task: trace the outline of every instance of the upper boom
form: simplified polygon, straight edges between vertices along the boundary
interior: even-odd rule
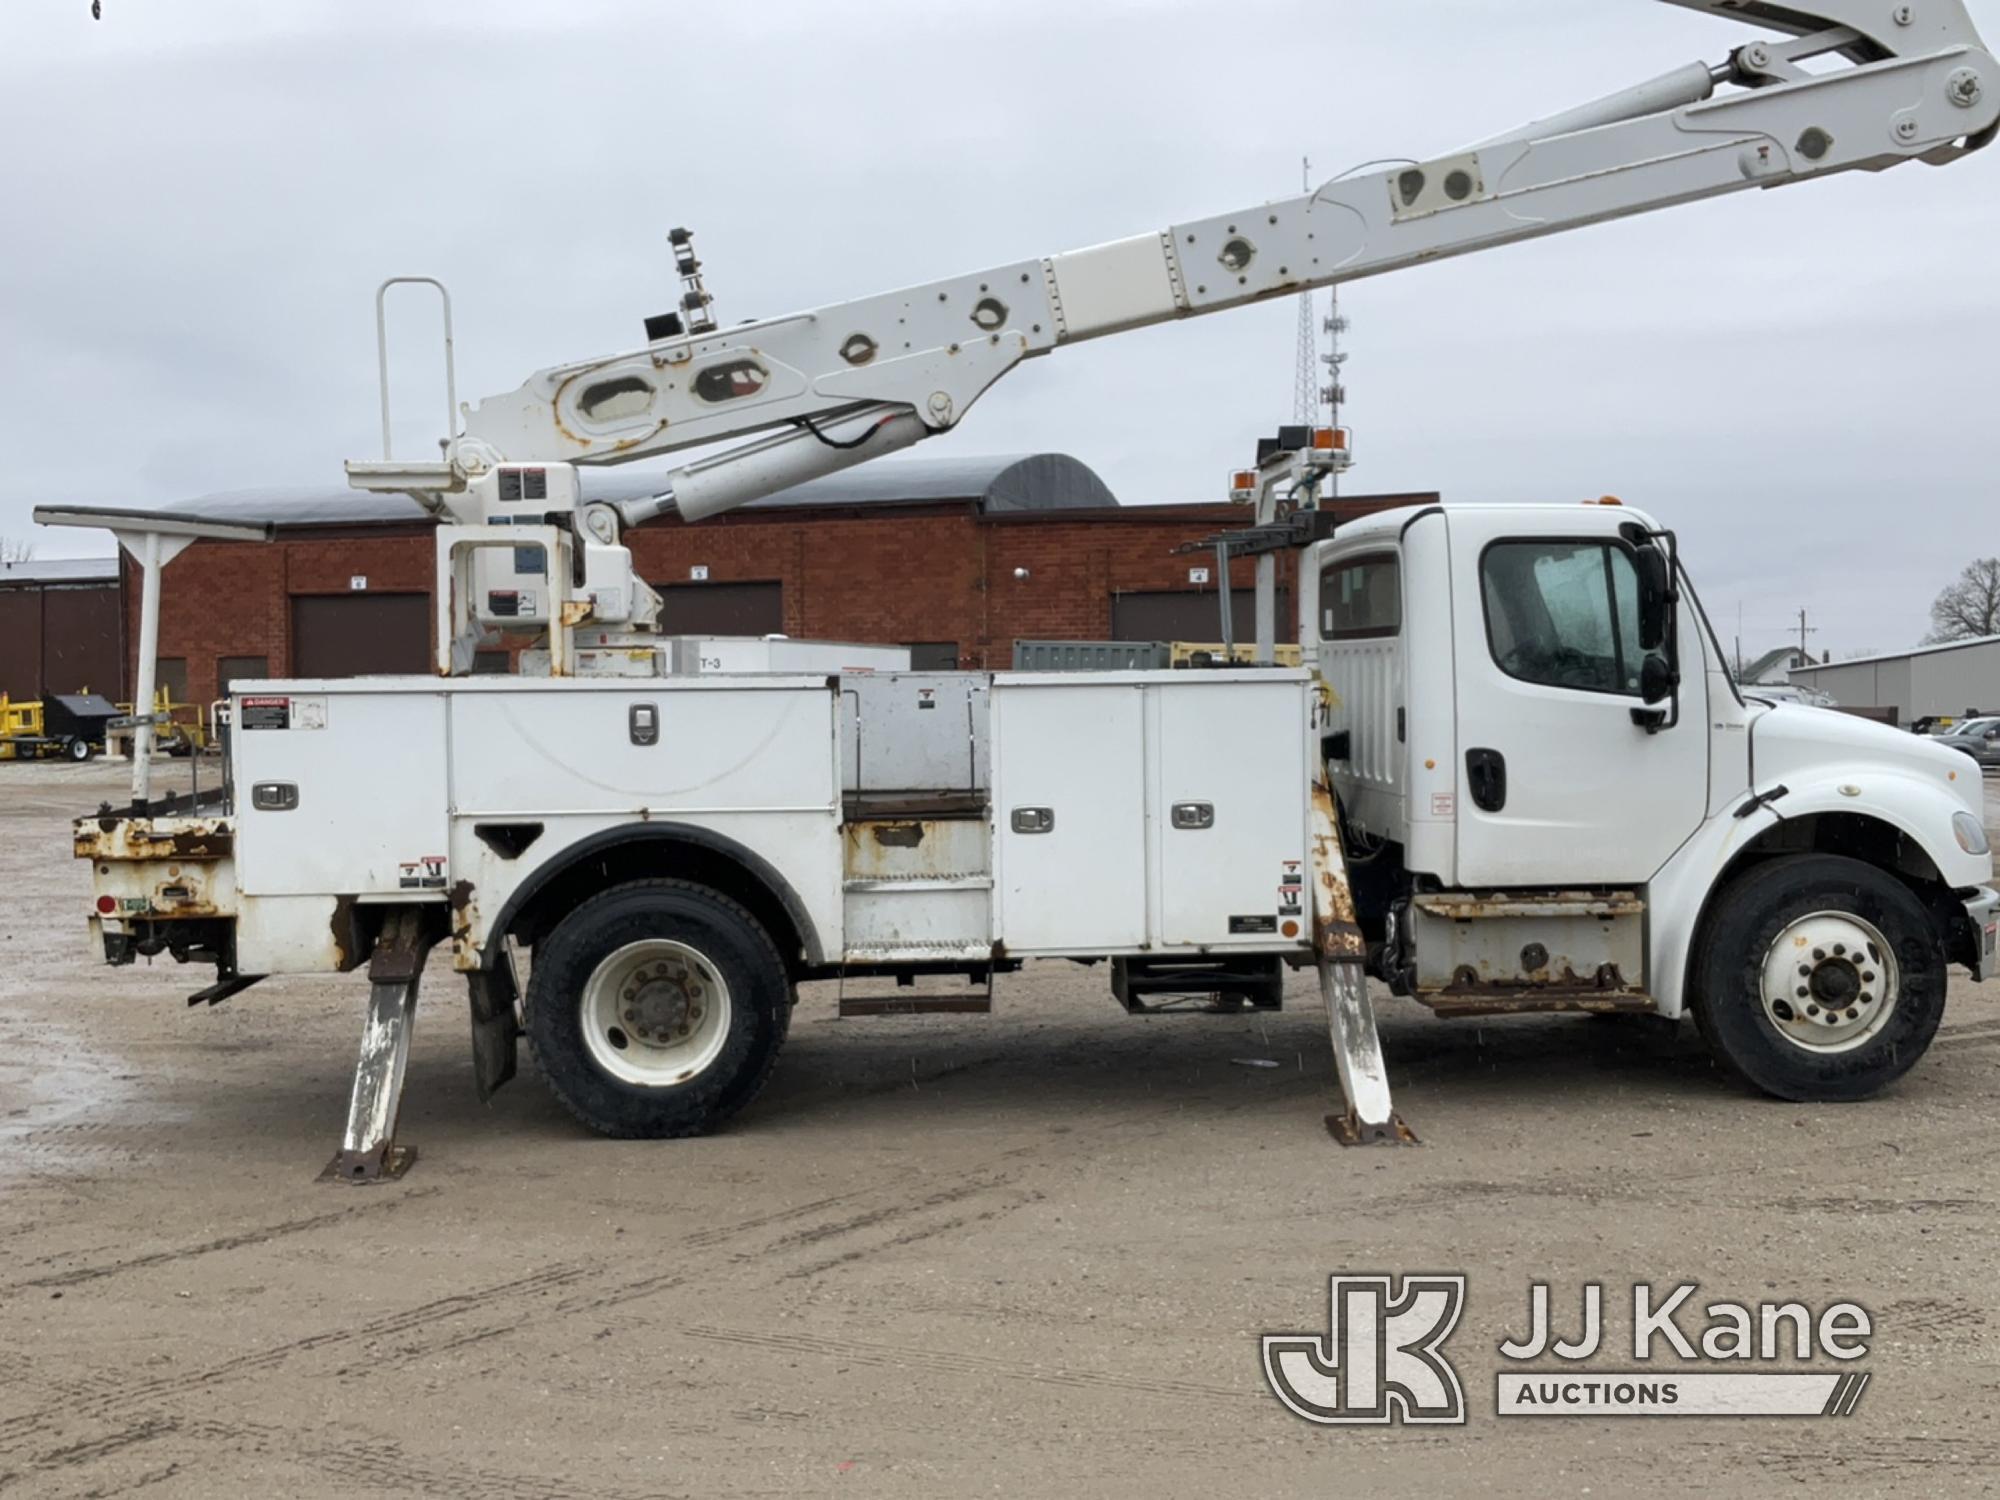
[[[1285,295],[1720,194],[1920,160],[1941,164],[1990,142],[2000,121],[2000,73],[1959,0],[1811,0],[1795,6],[1752,0],[1665,0],[1773,29],[1781,38],[1745,43],[1718,65],[1696,63],[1434,160],[1329,182],[1316,191],[1089,247],[773,319],[661,339],[636,350],[555,367],[468,410],[445,464],[350,463],[356,486],[451,495],[498,461],[616,463],[762,432],[765,437],[672,471],[669,494],[619,508],[627,526],[672,509],[693,520],[950,429],[995,381],[1021,361],[1069,343]],[[1808,74],[1801,62],[1838,55],[1844,66]]]

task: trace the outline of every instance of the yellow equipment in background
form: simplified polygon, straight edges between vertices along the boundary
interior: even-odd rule
[[[1175,668],[1212,665],[1226,660],[1251,665],[1255,660],[1255,644],[1250,642],[1236,642],[1231,653],[1220,643],[1198,643],[1177,641],[1171,643],[1171,666]],[[1286,667],[1302,666],[1301,648],[1298,644],[1277,643],[1273,651],[1275,665]]]
[[[155,747],[160,752],[177,757],[201,753],[208,748],[211,739],[206,711],[196,704],[174,702],[169,688],[162,686],[154,694]],[[129,754],[130,727],[112,731],[113,753]],[[135,713],[135,705],[121,702],[119,709],[128,717]]]
[[[39,747],[17,746],[14,742],[18,740],[41,741],[44,731],[43,706],[39,701],[15,703],[4,694],[0,694],[0,759],[34,758]]]

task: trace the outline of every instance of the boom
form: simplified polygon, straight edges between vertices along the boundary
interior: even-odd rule
[[[617,507],[623,527],[672,511],[693,521],[951,429],[997,380],[1021,362],[1085,340],[1265,300],[1726,193],[1920,161],[1941,165],[1991,142],[2000,118],[2000,73],[1960,0],[1814,0],[1795,6],[1753,0],[1664,0],[1770,28],[1778,37],[1739,45],[1722,64],[1693,63],[1441,158],[1329,182],[1315,191],[1088,247],[772,319],[669,336],[629,351],[549,368],[463,412],[464,427],[439,463],[353,462],[347,468],[356,487],[419,493],[449,518],[476,522],[453,498],[500,462],[615,464],[740,437],[751,441],[672,470],[658,497]],[[1839,59],[1832,71],[1806,72],[1811,59]]]

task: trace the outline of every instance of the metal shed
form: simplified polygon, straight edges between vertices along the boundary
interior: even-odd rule
[[[2000,711],[2000,635],[1894,653],[1793,669],[1791,682],[1826,692],[1842,707],[1894,709],[1897,723],[1906,726],[1921,718],[1964,714],[1970,711]]]

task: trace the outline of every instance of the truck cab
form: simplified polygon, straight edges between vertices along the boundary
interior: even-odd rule
[[[1797,1097],[1860,1085],[1865,1059],[1927,1042],[1942,1006],[1945,964],[1962,963],[1982,978],[1993,962],[1995,910],[1980,777],[1962,756],[1913,736],[1823,709],[1760,702],[1737,691],[1665,531],[1640,511],[1609,501],[1586,505],[1422,507],[1388,511],[1348,524],[1301,554],[1301,647],[1322,680],[1321,751],[1340,809],[1360,914],[1379,977],[1447,1014],[1566,1008],[1697,1014],[1705,1029],[1741,1026],[1743,1046],[1717,1049],[1761,1088]]]

